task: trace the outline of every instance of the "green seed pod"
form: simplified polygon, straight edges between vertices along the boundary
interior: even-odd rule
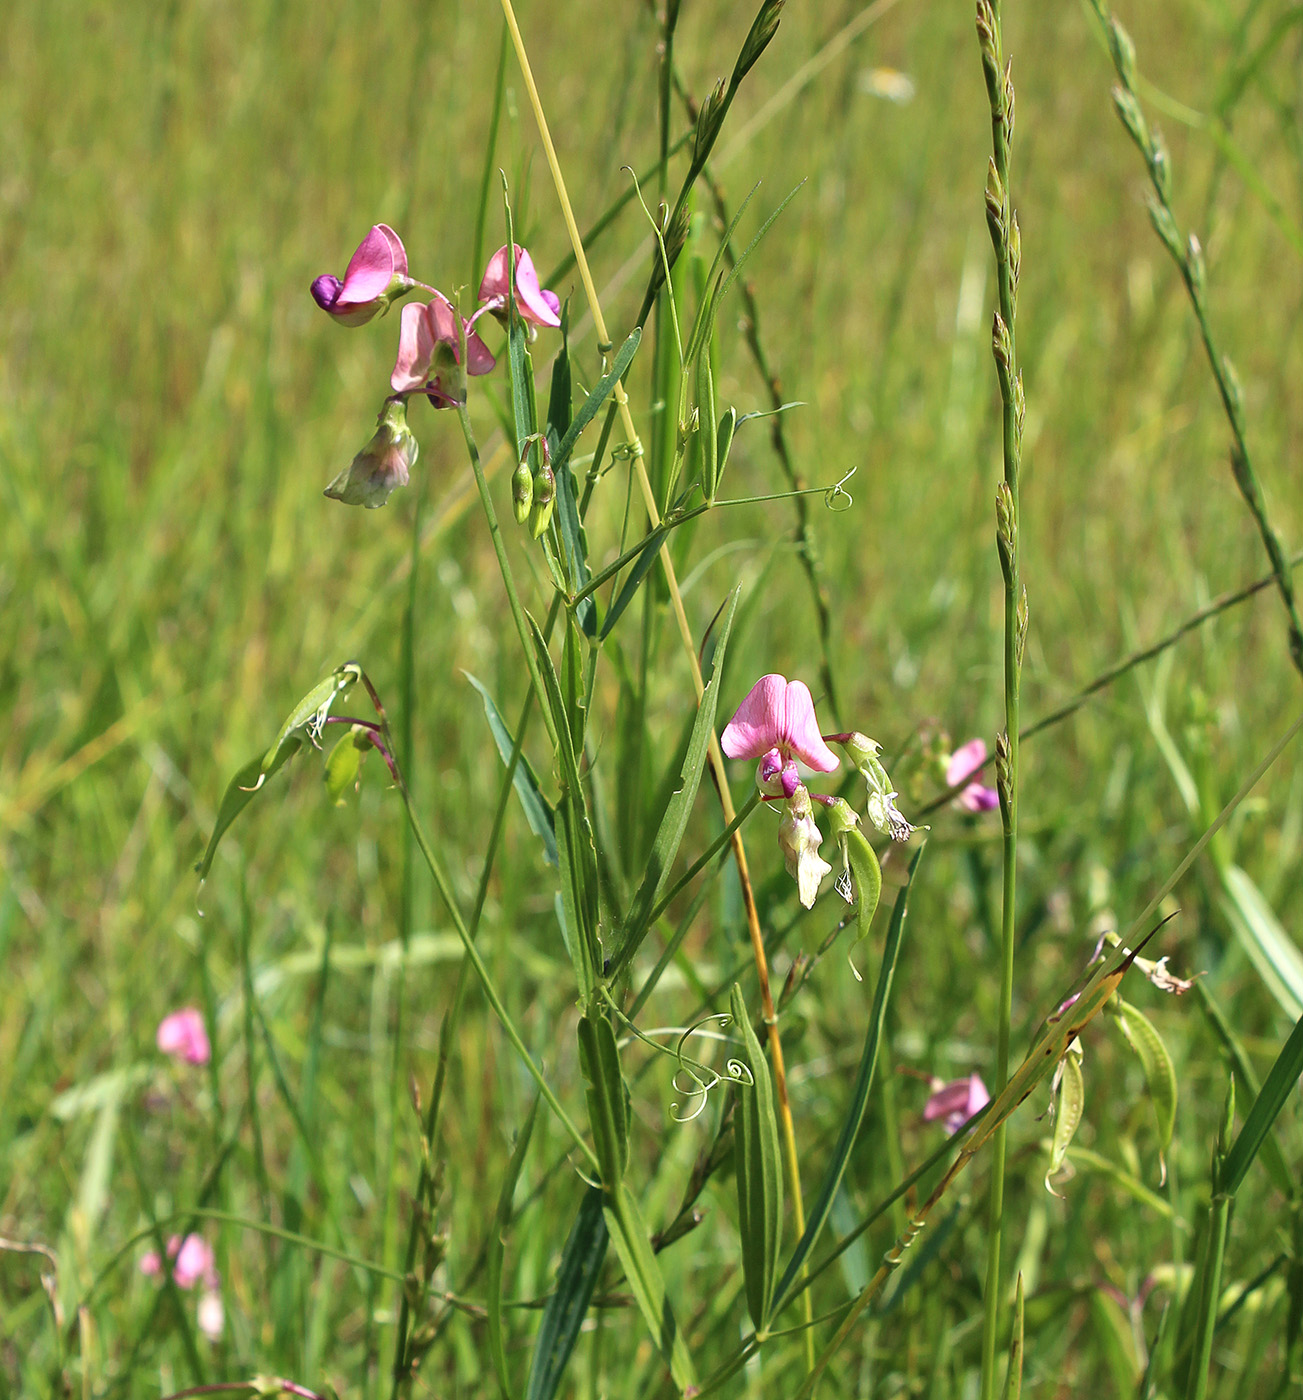
[[[514,515],[518,524],[524,526],[529,517],[534,498],[534,485],[527,459],[521,461],[512,475],[512,494]]]
[[[549,526],[552,516],[556,493],[555,478],[550,467],[544,466],[533,479],[533,501],[529,516],[529,528],[534,539],[539,539]]]

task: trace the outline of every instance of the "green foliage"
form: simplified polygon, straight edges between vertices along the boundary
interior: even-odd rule
[[[810,6],[684,7],[670,35],[651,6],[519,13],[611,333],[597,347],[515,61],[494,11],[465,10],[450,28],[429,5],[97,7],[82,15],[15,0],[0,57],[7,154],[0,189],[7,330],[0,356],[0,968],[0,1392],[150,1396],[257,1375],[356,1398],[492,1392],[500,1367],[529,1396],[661,1393],[698,1375],[718,1393],[795,1394],[806,1381],[794,1296],[803,1262],[816,1317],[846,1306],[963,1142],[982,1145],[871,1309],[832,1351],[820,1393],[974,1391],[990,1145],[981,1122],[945,1154],[918,1076],[992,1075],[999,1003],[999,818],[933,803],[949,751],[1002,725],[1000,567],[989,519],[1003,411],[986,358],[997,279],[982,226],[990,115],[967,12],[872,6],[842,20]],[[1104,929],[1126,929],[1299,708],[1287,632],[1276,570],[1303,533],[1291,463],[1303,433],[1303,353],[1291,294],[1299,255],[1296,10],[1281,0],[1209,8],[1179,1],[1099,25],[1090,11],[1002,6],[1018,86],[1017,149],[994,202],[1023,218],[1016,346],[1027,389],[1018,567],[1029,588],[1011,1043],[1061,1054],[1075,1017],[1036,1028],[1069,995]],[[1171,998],[1126,973],[1126,1042],[1086,1025],[1083,1111],[1052,1200],[1041,1188],[1050,1068],[1027,1066],[1009,1094],[1003,1311],[1022,1270],[1025,1392],[1140,1385],[1151,1395],[1272,1396],[1303,1376],[1297,1076],[1303,781],[1290,749],[1182,876],[1156,949],[1196,990]],[[770,1258],[774,1213],[739,1247],[729,1170],[757,1159],[725,1085],[685,1124],[663,1042],[758,994],[740,887],[704,743],[763,671],[808,680],[824,727],[863,727],[883,741],[904,813],[933,826],[890,982],[875,893],[900,907],[907,853],[851,840],[854,912],[830,888],[802,912],[761,802],[739,823],[773,982],[808,1219],[788,1240],[761,1356],[744,1342]],[[507,173],[514,232],[565,304],[566,336],[481,330],[501,367],[466,387],[521,611],[543,620],[524,654],[450,413],[409,405],[421,452],[408,489],[364,517],[319,496],[366,435],[387,389],[400,313],[341,329],[306,294],[382,218],[466,314],[500,222],[498,170]],[[390,706],[412,808],[439,868],[430,874],[380,762],[350,797],[369,742],[342,719],[340,657],[358,657]],[[197,1325],[200,1295],[139,1272],[142,1254],[193,1231],[213,1245],[226,1328],[212,1343]],[[663,225],[684,345],[642,355],[642,289],[663,274],[620,166],[631,163]],[[615,399],[621,384],[642,442],[682,456],[675,512],[651,526]],[[532,486],[546,440],[556,482],[541,545],[511,523],[506,482],[524,452]],[[196,1067],[160,1055],[154,1028],[178,1006],[201,1008],[214,1056]],[[688,634],[716,642],[696,701],[663,561],[677,568]],[[592,1075],[606,1170],[555,1111],[582,1122]],[[1209,1168],[1228,1074],[1243,1112]],[[833,1235],[864,1250],[865,1278],[828,1266]],[[525,1171],[508,1138],[527,1115],[545,1083]],[[853,507],[827,514],[822,492],[855,468]],[[720,1068],[725,1049],[704,1034],[682,1048]],[[754,765],[727,766],[741,805]],[[289,762],[320,740],[324,767]]]

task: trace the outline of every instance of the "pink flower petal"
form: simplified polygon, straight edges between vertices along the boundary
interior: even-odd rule
[[[554,327],[559,326],[560,299],[540,287],[537,273],[530,254],[521,245],[516,245],[514,292],[515,300],[522,319],[534,325]],[[480,303],[492,302],[494,311],[506,310],[509,295],[508,250],[505,244],[492,255],[479,290]]]
[[[524,319],[538,325],[556,327],[560,326],[559,301],[553,294],[550,304],[542,289],[531,256],[525,248],[518,246],[516,274],[516,298]]]
[[[782,742],[782,728],[785,715],[786,677],[771,673],[760,678],[742,702],[723,732],[721,739],[722,751],[730,758],[759,759]]]
[[[153,1276],[159,1274],[161,1267],[161,1261],[158,1252],[151,1250],[141,1257],[138,1266],[139,1272],[147,1276]]]
[[[428,306],[410,303],[402,308],[400,323],[400,339],[396,361],[391,377],[391,386],[396,393],[407,393],[422,388],[428,379],[435,346],[435,336]]]
[[[810,691],[803,681],[792,681],[786,685],[779,743],[786,746],[793,755],[817,772],[831,772],[838,767],[839,759],[823,741],[818,724]]]
[[[954,787],[982,767],[987,755],[987,748],[984,740],[979,737],[969,741],[952,753],[947,763],[945,778],[947,787]]]
[[[960,809],[973,813],[978,813],[993,810],[999,806],[999,796],[996,790],[977,783],[971,783],[963,789],[956,800]]]
[[[397,236],[386,226],[379,225],[372,228],[358,247],[348,265],[340,292],[335,302],[336,309],[341,311],[369,305],[379,299],[387,290],[395,274],[395,243],[403,264],[403,275],[405,275],[406,258]]]

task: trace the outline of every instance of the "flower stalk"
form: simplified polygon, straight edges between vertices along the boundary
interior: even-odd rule
[[[800,1184],[799,1162],[775,1004],[770,984],[766,953],[740,829],[733,830],[731,844],[740,883],[761,998],[762,1013],[767,1029],[783,1155],[798,1237],[804,1233],[805,1221]],[[500,0],[559,201],[600,348],[607,354],[612,344],[527,53],[511,0]],[[629,459],[653,529],[661,527],[661,515],[644,461],[644,452],[623,384],[617,381],[612,392]],[[698,703],[705,691],[696,643],[686,613],[668,544],[663,541],[658,554]],[[733,823],[737,815],[728,784],[718,735],[711,733],[707,761],[719,796],[726,826]]]
[[[1012,135],[1014,127],[1014,92],[1009,61],[1003,54],[999,0],[977,0],[976,25],[991,117],[992,149],[985,190],[986,218],[995,256],[998,288],[997,308],[993,320],[992,347],[1000,390],[1003,474],[996,496],[996,536],[1004,588],[1004,727],[996,742],[997,787],[1002,821],[1002,891],[1000,983],[994,1092],[997,1096],[1008,1083],[1015,933],[1020,679],[1028,616],[1025,589],[1021,580],[1019,530],[1020,520],[1019,479],[1025,402],[1016,349],[1016,305],[1021,256],[1020,233],[1009,195]],[[1001,1268],[1006,1139],[1003,1123],[993,1136],[989,1203],[980,1400],[992,1400],[995,1389],[997,1327],[1002,1293]]]

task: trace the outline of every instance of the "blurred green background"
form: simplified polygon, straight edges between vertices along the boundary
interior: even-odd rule
[[[501,772],[464,667],[515,717],[525,684],[454,421],[413,406],[422,454],[411,485],[379,513],[337,507],[320,490],[369,436],[393,360],[397,316],[345,332],[317,311],[306,290],[380,220],[400,231],[417,277],[473,296],[472,236],[501,28],[496,7],[431,3],[10,3],[0,53],[0,859],[0,1235],[58,1245],[65,1306],[155,1212],[190,1203],[239,1107],[242,927],[279,1055],[299,1086],[324,934],[357,953],[330,978],[311,1118],[326,1177],[318,1179],[264,1068],[272,1198],[260,1200],[245,1125],[217,1203],[393,1262],[416,1145],[404,1099],[389,1105],[403,814],[375,773],[345,808],[329,807],[312,764],[293,764],[233,832],[198,903],[193,871],[230,772],[269,742],[289,705],[340,660],[359,658],[395,714],[411,530],[420,508],[414,789],[469,901]],[[854,469],[852,510],[812,513],[832,603],[842,719],[899,753],[923,725],[990,741],[1001,721],[1000,578],[991,527],[999,445],[988,330],[994,287],[981,199],[990,135],[969,6],[899,2],[803,82],[801,71],[861,8],[793,4],[725,126],[716,170],[734,204],[759,180],[743,236],[799,181],[806,182],[749,264],[767,353],[796,409],[784,421],[799,470],[820,486]],[[1023,235],[1019,337],[1028,401],[1022,522],[1031,623],[1022,705],[1031,719],[1216,595],[1264,573],[1263,551],[1228,470],[1228,435],[1181,282],[1147,222],[1143,165],[1110,109],[1111,64],[1087,7],[1011,5],[1005,27],[1018,90],[1013,196]],[[1178,753],[1207,812],[1215,812],[1298,709],[1279,601],[1264,591],[1024,750],[1024,908],[1014,1048],[1086,960],[1101,912],[1129,920],[1202,828],[1172,775]],[[1303,34],[1294,5],[1174,2],[1125,12],[1172,156],[1176,210],[1207,249],[1212,323],[1238,370],[1270,511],[1287,543],[1301,539]],[[657,24],[645,6],[524,5],[520,17],[582,226],[655,158]],[[894,1032],[896,1059],[946,1075],[990,1066],[997,982],[987,900],[998,897],[998,824],[940,816],[918,905]],[[1028,1363],[1072,1394],[1139,1364],[1135,1335],[1077,1292],[1106,1278],[1131,1295],[1181,1231],[1089,1173],[1051,1202],[1030,1147],[1010,1205],[1043,1284],[1070,1290]],[[231,1228],[220,1236],[229,1328],[205,1363],[215,1377],[276,1368],[366,1394],[393,1289]],[[748,588],[721,710],[766,669],[815,679],[817,633],[786,503],[719,512],[685,541],[690,617],[700,633],[735,577]],[[540,1055],[573,1095],[566,965],[536,844],[514,809],[485,924],[486,949]],[[448,1139],[451,1258],[476,1248],[528,1089],[477,1002],[464,1025]],[[1215,865],[1205,861],[1177,892],[1182,916],[1164,944],[1182,973],[1203,970],[1252,1050],[1272,1054],[1288,1021],[1243,952]],[[861,1039],[864,995],[835,954],[819,971],[789,1053],[812,1141],[835,1116]],[[128,1253],[95,1303],[87,1375],[144,1396],[189,1374],[168,1325],[141,1332],[154,1295]],[[1299,923],[1303,770],[1290,752],[1240,813],[1222,855],[1247,869],[1285,930]],[[1179,1064],[1183,1102],[1171,1163],[1178,1214],[1204,1174],[1226,1074],[1198,1005],[1140,994]],[[1088,1049],[1085,1141],[1157,1183],[1157,1157],[1135,1062],[1104,1037]],[[569,251],[523,93],[512,68],[497,158],[512,186],[521,238],[546,270]],[[34,1261],[0,1254],[0,1385],[36,1395],[57,1367]],[[418,880],[414,921],[429,959],[408,971],[400,1063],[427,1081],[454,954],[436,900]],[[221,1015],[225,1117],[215,1081],[171,1073],[152,1048],[159,1017],[210,994]],[[675,52],[697,97],[731,66],[750,8],[685,3]],[[967,1217],[942,1259],[959,1282],[949,1305],[918,1298],[877,1344],[962,1326],[982,1232]],[[692,692],[669,630],[654,671],[649,740],[656,772],[670,759]],[[643,1152],[685,1172],[705,1130],[670,1129],[660,1067],[637,1093]],[[742,946],[736,895],[725,880],[694,943],[703,981],[723,975]],[[733,304],[721,319],[721,398],[745,411],[767,406]],[[572,1207],[572,1183],[556,1180],[556,1215],[530,1234],[512,1291],[543,1292]],[[741,429],[723,494],[783,490],[763,423]],[[487,1394],[477,1322],[450,1329],[442,1394]],[[723,1205],[666,1266],[701,1284],[729,1257]],[[636,204],[591,250],[600,287],[616,279],[645,236]],[[1227,1267],[1247,1277],[1272,1256],[1267,1207],[1238,1221]],[[753,855],[770,919],[786,922],[794,902],[775,849],[757,835]],[[613,473],[589,525],[594,557],[613,558],[625,489]],[[646,281],[646,250],[603,301],[616,340],[627,331]],[[890,1165],[868,1146],[852,1199],[863,1208],[891,1185]],[[509,532],[528,607],[547,607],[536,558]],[[666,983],[661,1025],[688,1014],[683,976]],[[716,818],[704,792],[689,843],[706,840]],[[936,772],[914,769],[908,802],[932,794]],[[590,383],[597,364],[590,331],[574,348]],[[830,927],[826,913],[792,935],[812,947]],[[580,1349],[576,1372],[596,1386],[603,1364]],[[710,259],[717,235],[703,217],[693,249]],[[490,454],[496,415],[471,398]],[[897,1094],[915,1114],[922,1089],[902,1079]],[[648,1198],[672,1210],[675,1176]]]

